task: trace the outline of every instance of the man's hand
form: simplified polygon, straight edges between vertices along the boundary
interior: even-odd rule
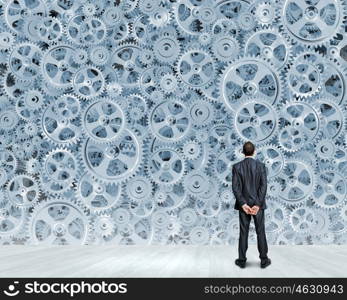
[[[255,205],[251,208],[251,213],[252,215],[256,215],[258,212],[260,208],[259,206]]]
[[[242,205],[242,207],[243,211],[247,214],[252,214],[252,209],[246,204]]]

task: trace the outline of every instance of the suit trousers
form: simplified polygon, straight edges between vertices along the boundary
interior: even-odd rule
[[[264,214],[264,209],[260,209],[256,215],[247,214],[240,208],[239,213],[240,230],[238,251],[239,253],[239,259],[242,261],[246,261],[246,253],[248,246],[248,241],[249,227],[252,215],[255,225],[257,237],[257,245],[259,253],[259,258],[262,260],[267,258],[268,249],[265,231]]]

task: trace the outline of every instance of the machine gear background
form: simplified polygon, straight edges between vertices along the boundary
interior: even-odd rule
[[[231,189],[231,166],[243,157],[240,150],[244,141],[251,140],[257,145],[257,158],[266,163],[268,175],[266,222],[267,237],[270,244],[346,244],[347,236],[347,144],[346,133],[347,3],[342,0],[184,0],[180,1],[158,0],[0,0],[0,244],[35,244],[50,245],[89,244],[124,244],[131,245],[162,244],[227,245],[238,241],[238,218]],[[253,243],[256,236],[253,228],[250,233]]]

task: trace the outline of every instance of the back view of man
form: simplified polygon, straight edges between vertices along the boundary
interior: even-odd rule
[[[255,152],[255,146],[250,142],[246,142],[243,146],[243,154],[245,155],[245,159],[233,165],[232,172],[232,189],[236,199],[234,208],[239,210],[240,233],[238,250],[239,254],[239,258],[235,260],[235,264],[242,268],[244,268],[246,264],[246,253],[248,246],[248,237],[250,221],[252,215],[254,220],[257,236],[257,245],[261,262],[260,266],[264,268],[271,264],[271,260],[267,257],[268,248],[266,239],[264,219],[264,209],[266,209],[265,199],[267,188],[267,177],[265,164],[254,158]]]

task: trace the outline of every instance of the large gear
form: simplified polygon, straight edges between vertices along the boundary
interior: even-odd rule
[[[141,74],[144,70],[145,66],[139,61],[139,57],[142,51],[138,45],[134,43],[127,43],[116,49],[116,51],[111,55],[110,62],[111,65],[116,71],[119,78],[119,83],[128,88],[136,86]]]
[[[319,64],[320,64],[322,59],[317,53],[306,51],[295,56],[292,63],[288,68],[287,74],[286,74],[288,82],[288,87],[291,93],[295,96],[301,99],[307,98],[319,93],[322,87],[323,77],[323,71]]]
[[[84,131],[94,142],[103,143],[109,143],[118,138],[125,126],[125,116],[123,111],[121,107],[116,102],[111,99],[99,99],[92,102],[87,105],[82,115],[82,123]]]
[[[191,126],[191,122],[189,119],[189,115],[188,110],[185,104],[178,100],[171,99],[167,101],[160,103],[153,107],[152,111],[149,114],[149,118],[150,126],[151,130],[155,136],[162,140],[166,142],[176,142],[181,140],[188,135]]]
[[[99,214],[108,211],[116,205],[120,198],[121,194],[121,190],[119,185],[115,183],[105,183],[97,181],[88,173],[84,173],[77,181],[76,190],[76,198],[93,213]]]
[[[27,211],[23,210],[16,205],[10,202],[5,194],[4,190],[0,190],[0,238],[2,239],[7,237],[9,238],[13,237],[17,234],[23,232],[23,228],[27,219]]]
[[[74,57],[76,53],[76,49],[67,43],[53,46],[46,51],[43,58],[42,67],[42,75],[44,80],[48,82],[50,86],[60,89],[65,89],[71,87],[72,81],[73,76],[77,70],[79,66],[78,64],[74,62]]]
[[[210,53],[204,50],[200,49],[190,49],[185,52],[182,55],[178,60],[176,67],[177,74],[182,81],[189,87],[198,89],[203,87],[209,84],[213,78],[213,76],[216,72],[215,60]]]
[[[301,0],[297,1],[291,0],[282,0],[282,22],[287,33],[294,41],[309,45],[321,45],[327,42],[343,30],[343,26],[344,16],[346,12],[346,3],[342,0],[331,0],[309,1]]]
[[[266,101],[260,99],[254,98],[256,99],[245,100],[239,104],[238,110],[235,110],[235,114],[233,118],[233,126],[235,131],[240,138],[245,141],[250,140],[258,144],[262,144],[269,141],[273,138],[277,128],[277,121],[278,115],[276,110]]]
[[[30,3],[25,1],[7,0],[4,4],[3,11],[4,9],[4,17],[7,25],[15,34],[23,35],[23,32],[25,24],[25,19],[31,17],[35,18],[39,18],[43,17],[47,15],[47,7],[45,1],[39,0],[35,0]]]
[[[77,159],[72,152],[66,149],[61,149],[57,148],[47,154],[43,162],[43,173],[41,176],[41,185],[45,192],[50,195],[60,195],[68,191],[72,186],[73,181],[76,179],[79,169],[79,164]]]
[[[35,205],[39,201],[41,190],[40,192],[40,187],[38,182],[33,176],[24,174],[19,174],[14,176],[6,183],[6,190],[8,199],[16,206],[24,210],[29,208]]]
[[[278,120],[279,130],[279,144],[285,151],[294,152],[300,150],[304,146],[307,141],[320,138],[322,129],[321,125],[322,121],[320,110],[318,110],[310,103],[303,101],[290,101],[281,106]]]
[[[296,205],[300,204],[304,201],[310,196],[311,196],[316,184],[316,176],[313,169],[307,162],[298,160],[291,159],[287,160],[287,164],[278,176],[278,181],[281,187],[278,196],[288,205]]]
[[[105,79],[103,74],[101,70],[96,67],[91,66],[87,66],[81,68],[75,72],[72,77],[72,84],[76,94],[82,99],[89,99],[94,98],[100,95],[104,91],[105,85]]]
[[[155,57],[160,61],[164,63],[171,63],[175,62],[179,55],[181,50],[180,48],[181,48],[180,44],[176,37],[171,35],[165,34],[163,34],[158,37],[154,43],[154,49]]]
[[[279,17],[279,6],[277,2],[277,1],[270,0],[267,0],[263,1],[255,1],[254,5],[251,9],[252,14],[254,15],[256,19],[258,24],[262,26],[268,26],[272,25],[277,22],[277,21]]]
[[[54,103],[50,104],[44,111],[42,117],[40,121],[40,125],[43,136],[56,145],[70,145],[76,143],[81,135],[79,111],[79,104],[78,100],[74,96],[67,95],[60,98]]]
[[[92,228],[90,227],[91,222],[84,209],[73,202],[58,198],[51,200],[41,202],[38,206],[36,206],[30,216],[28,227],[31,243],[38,245],[83,245],[88,243]]]
[[[124,129],[121,135],[115,140],[110,143],[104,144],[96,143],[90,138],[86,139],[82,147],[82,158],[87,171],[98,180],[105,182],[117,180],[125,181],[127,178],[136,173],[141,163],[143,152],[142,143],[134,132],[128,129]]]
[[[24,20],[24,26],[25,30],[24,31],[27,37],[31,40],[35,42],[44,42],[48,44],[52,44],[60,39],[63,33],[63,26],[61,21],[55,17],[47,16],[48,17],[40,18],[35,17],[29,18]]]
[[[245,56],[229,64],[224,70],[220,78],[220,89],[222,98],[227,108],[234,110],[239,106],[239,102],[250,97],[258,97],[267,101],[270,105],[275,103],[282,95],[282,83],[279,74],[271,64],[262,59],[254,57],[249,57]]]
[[[214,9],[214,4],[212,0],[205,1],[199,2],[194,2],[186,0],[182,0],[175,4],[174,9],[174,14],[180,30],[186,34],[197,35],[202,33],[208,31],[209,27],[217,20],[217,15]]]

